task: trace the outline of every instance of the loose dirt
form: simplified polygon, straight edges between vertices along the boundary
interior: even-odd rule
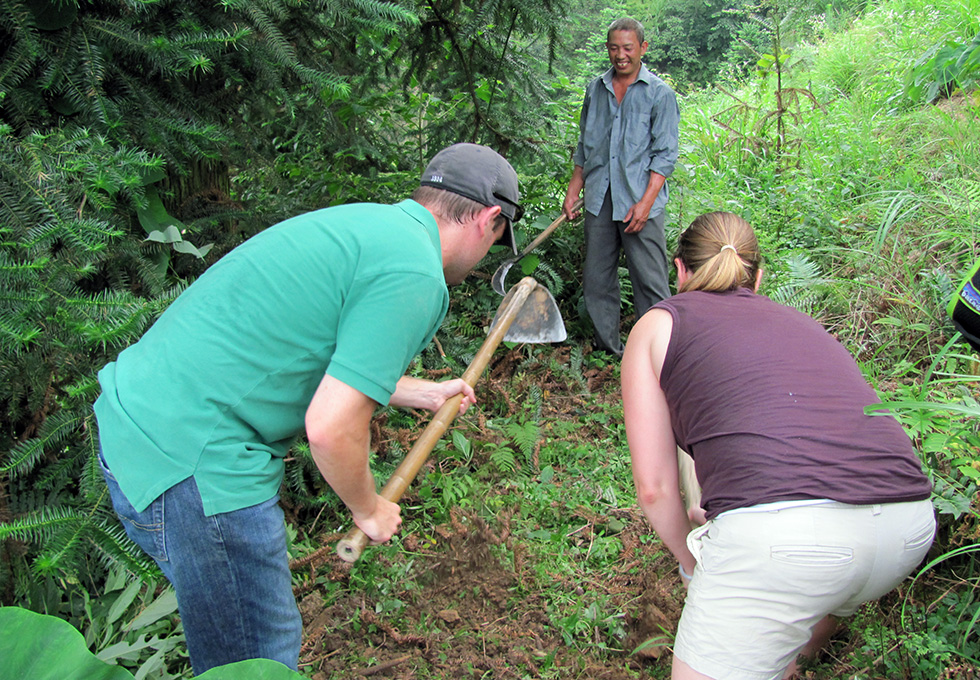
[[[548,619],[547,606],[533,585],[535,579],[519,552],[508,551],[507,527],[493,529],[480,519],[454,513],[451,523],[435,528],[438,538],[432,548],[415,536],[405,537],[405,549],[416,555],[413,571],[406,579],[404,591],[394,595],[405,604],[394,625],[371,598],[352,596],[325,606],[322,590],[315,588],[301,596],[300,607],[306,628],[301,664],[319,680],[349,677],[398,678],[402,679],[452,677],[521,678],[557,677],[626,680],[647,669],[651,678],[656,665],[667,669],[670,660],[658,660],[663,647],[653,642],[634,655],[633,650],[646,641],[672,633],[681,609],[683,588],[664,558],[658,559],[659,548],[641,543],[636,529],[627,528],[620,536],[623,547],[618,575],[600,584],[563,583],[568,593],[584,593],[583,587],[601,587],[619,611],[603,613],[623,616],[628,632],[622,651],[582,649],[565,641],[561,630]],[[313,580],[329,581],[350,579],[351,567],[325,549],[300,568],[309,570]],[[513,559],[504,563],[498,555],[513,555]],[[651,565],[641,571],[635,566],[641,564]]]

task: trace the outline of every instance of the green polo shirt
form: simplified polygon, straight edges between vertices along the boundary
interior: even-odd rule
[[[289,219],[256,235],[214,264],[177,298],[145,335],[99,373],[102,393],[95,405],[103,454],[129,501],[140,511],[171,486],[194,476],[207,515],[235,510],[263,502],[278,493],[283,475],[283,457],[304,429],[305,412],[325,372],[384,405],[410,362],[432,339],[448,308],[448,292],[443,275],[439,234],[435,220],[425,208],[411,200],[394,205],[359,204],[325,209]]]

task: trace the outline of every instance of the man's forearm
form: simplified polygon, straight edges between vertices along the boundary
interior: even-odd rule
[[[640,202],[644,203],[652,207],[666,180],[665,176],[651,170],[648,183]]]
[[[574,219],[577,215],[579,211],[573,211],[572,207],[581,195],[584,185],[584,174],[583,167],[575,164],[563,204],[563,211],[567,219]]]
[[[437,382],[404,375],[396,384],[396,388],[389,401],[390,405],[403,408],[420,408],[428,410],[434,413],[440,409],[446,401],[457,395],[462,394],[459,413],[465,412],[470,405],[476,403],[476,397],[473,388],[461,379],[454,379],[441,382]]]
[[[651,211],[658,195],[665,182],[666,178],[658,173],[651,171],[647,186],[639,201],[630,208],[623,220],[628,223],[624,231],[629,234],[633,234],[642,230],[650,216]]]
[[[390,405],[402,408],[427,408],[427,404],[424,404],[426,391],[429,386],[429,381],[422,379],[409,376],[403,376],[396,384],[396,388],[389,402]]]
[[[377,500],[376,483],[368,464],[368,445],[366,439],[347,437],[345,441],[335,441],[328,447],[310,442],[311,453],[319,471],[325,480],[355,516],[370,516],[375,510]]]

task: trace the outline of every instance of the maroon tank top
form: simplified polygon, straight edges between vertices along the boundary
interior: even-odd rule
[[[678,294],[655,305],[672,313],[673,328],[660,379],[670,410],[676,441],[694,457],[708,519],[728,510],[782,500],[825,498],[851,504],[913,501],[929,498],[931,488],[910,441],[899,423],[891,415],[864,415],[864,407],[880,401],[845,348],[809,316],[744,289],[724,293],[692,292]]]

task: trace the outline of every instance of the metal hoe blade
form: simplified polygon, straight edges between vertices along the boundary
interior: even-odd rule
[[[533,343],[547,343],[564,341],[568,335],[555,300],[548,289],[538,283],[531,292],[513,320],[503,338],[506,342]],[[495,328],[501,315],[499,309],[490,327],[491,331]],[[518,284],[507,295],[512,295]]]
[[[511,267],[544,241],[567,219],[563,213],[546,228],[514,258],[506,260],[500,265],[491,278],[491,283],[494,290],[501,295],[505,295],[506,290],[505,285],[505,279]],[[583,205],[583,200],[579,199],[573,206],[572,211],[580,210]]]
[[[491,279],[492,286],[495,292],[499,294],[504,295],[506,291],[505,287],[505,280],[510,268],[519,260],[517,259],[509,259],[500,265],[500,267],[496,270]]]

